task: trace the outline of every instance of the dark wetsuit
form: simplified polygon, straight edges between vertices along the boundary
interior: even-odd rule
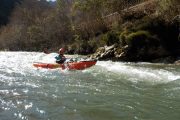
[[[56,61],[56,63],[62,64],[63,63],[67,60],[66,59],[64,55],[60,54],[61,55],[58,55],[55,57]]]

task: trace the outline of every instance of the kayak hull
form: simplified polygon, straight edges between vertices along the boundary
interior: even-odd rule
[[[67,68],[71,70],[83,70],[92,66],[94,66],[96,64],[97,61],[79,61],[79,62],[70,62],[70,63],[67,63]],[[66,65],[65,66],[66,66]],[[66,68],[66,67],[65,67]]]
[[[33,66],[39,68],[53,69],[60,68],[61,66],[61,64],[59,64],[53,63],[55,64],[51,63],[33,63]]]
[[[54,69],[59,68],[73,70],[83,70],[87,68],[91,67],[95,65],[97,61],[93,60],[94,61],[85,61],[71,62],[66,63],[62,64],[52,63],[38,63],[40,62],[36,63],[33,63],[33,66],[39,68]]]

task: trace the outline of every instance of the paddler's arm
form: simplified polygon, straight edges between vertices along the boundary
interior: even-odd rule
[[[49,50],[46,48],[44,48],[43,52],[46,54],[50,54]]]
[[[48,48],[44,48],[43,51],[43,53],[48,54],[55,53],[59,54],[58,53],[53,51],[49,51]]]

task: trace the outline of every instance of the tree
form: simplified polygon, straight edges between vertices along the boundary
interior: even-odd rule
[[[1,0],[0,3],[0,26],[3,25],[7,24],[8,22],[8,18],[10,15],[15,5],[21,1],[22,0]]]

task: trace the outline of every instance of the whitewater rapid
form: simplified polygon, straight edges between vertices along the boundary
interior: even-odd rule
[[[127,120],[132,119],[145,120],[154,119],[163,120],[172,118],[175,120],[180,118],[179,112],[180,112],[179,102],[180,98],[180,66],[169,64],[136,63],[104,61],[98,61],[96,65],[88,69],[80,71],[73,71],[57,69],[42,69],[33,67],[33,62],[39,62],[54,63],[55,61],[54,57],[58,54],[55,53],[49,54],[34,52],[0,52],[0,120],[8,120],[12,119],[23,120],[41,120],[39,119],[48,120],[110,120],[108,119],[115,120],[120,119]],[[85,56],[72,55],[65,55],[69,58],[83,57]]]

